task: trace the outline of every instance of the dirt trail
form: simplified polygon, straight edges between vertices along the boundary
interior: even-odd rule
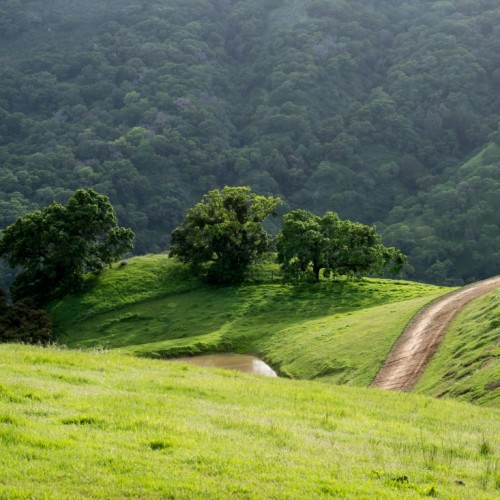
[[[454,316],[470,301],[500,286],[500,277],[495,277],[468,286],[439,298],[421,310],[411,321],[394,346],[371,385],[375,387],[394,390],[409,391],[416,383],[422,374],[426,365],[430,360],[439,345],[444,333]]]

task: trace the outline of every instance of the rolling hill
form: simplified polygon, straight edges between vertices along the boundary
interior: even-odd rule
[[[194,279],[185,267],[164,255],[147,255],[118,263],[97,277],[89,277],[84,292],[52,304],[51,309],[60,343],[47,348],[0,344],[0,444],[0,495],[7,497],[97,498],[101,497],[196,498],[328,497],[341,498],[415,498],[430,497],[491,499],[499,495],[500,401],[498,387],[491,386],[498,374],[497,335],[498,291],[472,302],[455,323],[415,391],[440,397],[390,392],[367,387],[409,318],[423,306],[451,289],[411,282],[376,279],[325,282],[295,287],[282,285],[275,264],[266,261],[254,268],[249,284],[230,287],[209,286]],[[260,354],[283,376],[277,379],[150,358],[216,351]],[[477,404],[453,401],[457,397]]]
[[[0,230],[24,214],[55,200],[65,202],[76,188],[91,187],[110,198],[122,223],[137,233],[136,255],[86,279],[84,291],[50,304],[56,342],[47,348],[0,343],[0,498],[423,498],[500,498],[500,289],[472,301],[455,319],[412,393],[394,393],[368,387],[405,327],[419,310],[458,286],[500,273],[500,8],[494,0],[404,1],[328,0],[11,0],[0,3]],[[226,185],[250,185],[256,192],[282,196],[285,210],[301,207],[319,214],[332,209],[344,217],[376,225],[386,244],[399,247],[411,258],[405,277],[448,286],[375,278],[323,281],[315,285],[283,286],[278,266],[269,258],[256,265],[244,285],[220,287],[199,282],[186,267],[162,254],[183,214],[208,190]],[[179,356],[229,352],[259,356],[278,372],[275,379],[169,362]],[[0,261],[0,286],[13,278]]]
[[[0,384],[0,495],[9,498],[104,498],[131,497],[164,498],[308,498],[412,498],[433,497],[490,499],[499,496],[500,412],[496,409],[414,395],[293,380],[267,378],[136,357],[99,350],[85,353],[64,349],[1,345]]]
[[[422,306],[451,289],[403,281],[368,279],[355,282],[343,281],[296,287],[282,285],[277,265],[263,262],[253,273],[253,282],[243,286],[221,287],[204,285],[191,277],[188,270],[164,254],[128,259],[127,265],[117,265],[89,283],[89,291],[53,305],[50,309],[55,325],[55,333],[60,342],[72,348],[102,348],[119,350],[150,357],[168,357],[206,352],[233,352],[259,354],[280,373],[295,378],[319,378],[333,382],[365,385],[369,384],[407,322]]]
[[[412,317],[427,304],[454,289],[412,282],[369,278],[358,281],[324,281],[319,284],[294,286],[282,284],[278,267],[271,261],[264,261],[253,268],[249,283],[236,286],[209,286],[195,279],[187,268],[164,254],[132,258],[115,265],[97,277],[88,277],[85,291],[52,304],[49,310],[54,320],[54,334],[58,342],[71,348],[116,350],[145,357],[166,358],[207,353],[226,352],[258,355],[282,376],[298,379],[313,379],[328,383],[369,387],[391,349]],[[463,400],[500,407],[498,348],[497,291],[473,301],[453,322],[449,332],[416,390],[420,393],[443,397],[459,397]]]

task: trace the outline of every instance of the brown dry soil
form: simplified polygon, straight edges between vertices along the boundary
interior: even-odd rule
[[[472,300],[495,289],[500,286],[500,277],[495,277],[468,286],[439,298],[421,310],[410,322],[392,349],[371,385],[375,387],[393,390],[410,391],[419,379],[428,363],[437,349],[450,322],[463,307]]]

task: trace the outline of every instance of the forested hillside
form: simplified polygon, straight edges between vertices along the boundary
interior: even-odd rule
[[[135,253],[166,250],[170,232],[181,220],[184,212],[209,189],[226,185],[248,185],[261,194],[281,195],[286,201],[285,209],[302,207],[320,214],[329,209],[343,217],[376,224],[386,244],[398,246],[411,256],[407,277],[443,283],[461,283],[500,273],[500,6],[496,0],[184,0],[4,0],[0,6],[0,227],[5,227],[22,214],[55,200],[65,202],[77,187],[91,187],[109,196],[123,225],[131,227],[138,235]]]

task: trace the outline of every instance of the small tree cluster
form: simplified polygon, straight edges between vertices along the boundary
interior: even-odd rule
[[[188,211],[181,226],[172,233],[170,255],[190,265],[196,275],[220,283],[235,283],[243,280],[251,263],[260,255],[269,249],[270,238],[261,225],[265,218],[274,213],[280,198],[258,196],[247,187],[226,187],[222,190],[211,190],[200,202]],[[284,216],[282,228],[277,237],[278,260],[284,272],[286,281],[295,282],[310,279],[319,282],[321,270],[325,277],[343,275],[351,277],[387,271],[392,274],[400,273],[407,259],[397,248],[382,246],[380,236],[373,227],[347,220],[341,220],[335,212],[327,212],[322,218],[305,210],[294,210]]]
[[[341,220],[335,212],[327,212],[322,218],[305,210],[294,210],[284,216],[282,228],[277,237],[278,260],[284,272],[286,281],[295,282],[310,279],[319,282],[321,269],[325,277],[345,275],[351,277],[374,273],[380,274],[386,270],[393,274],[400,273],[406,261],[406,257],[396,248],[382,246],[380,236],[373,227],[347,220]]]
[[[25,300],[9,305],[4,291],[0,289],[0,342],[21,342],[35,344],[46,344],[50,339],[52,331],[52,322],[50,317],[45,311],[37,309],[31,301]]]

